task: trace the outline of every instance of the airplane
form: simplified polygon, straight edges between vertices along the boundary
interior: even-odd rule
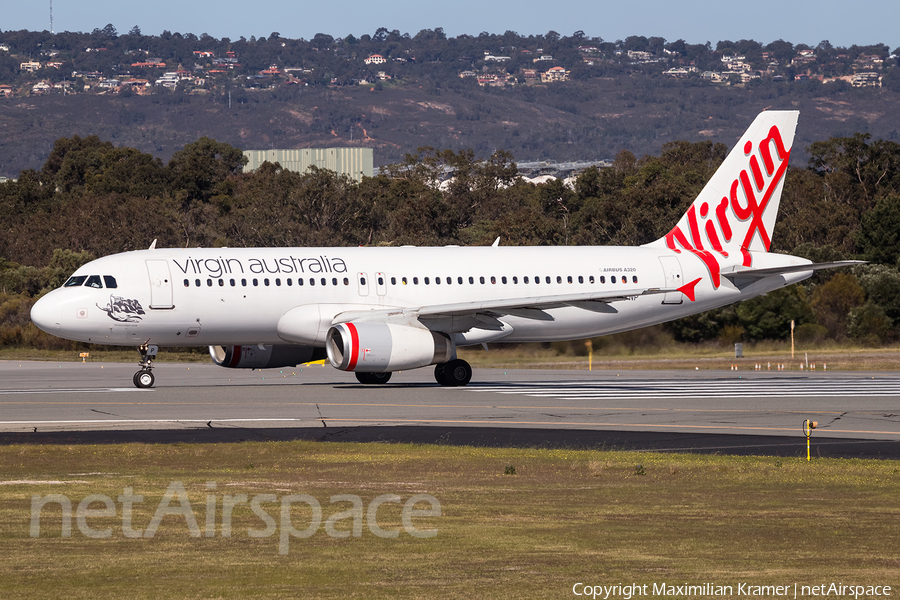
[[[153,363],[160,346],[208,346],[212,361],[221,367],[259,369],[293,366],[326,358],[335,369],[352,372],[361,384],[384,384],[394,371],[434,366],[434,379],[442,386],[466,386],[472,378],[472,367],[456,355],[459,347],[499,342],[546,342],[596,337],[665,322],[762,295],[810,277],[815,270],[852,265],[858,260],[814,264],[803,258],[769,252],[799,112],[771,110],[759,114],[672,230],[652,243],[636,247],[493,247],[225,248],[160,249],[155,247],[98,258],[79,268],[62,286],[36,301],[30,316],[37,327],[55,336],[87,343],[138,347],[142,356],[132,382],[140,389],[154,386]]]

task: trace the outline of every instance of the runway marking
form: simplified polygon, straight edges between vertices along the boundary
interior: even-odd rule
[[[629,381],[582,383],[566,386],[555,384],[538,384],[507,386],[494,385],[474,386],[470,389],[476,392],[488,392],[506,395],[520,395],[575,400],[609,400],[695,398],[699,399],[720,398],[724,399],[757,398],[761,400],[772,400],[781,398],[834,397],[900,397],[900,379],[831,379],[827,380],[779,379],[759,380],[742,379],[705,381],[683,381],[663,380],[641,382]]]
[[[133,388],[80,388],[64,389],[58,388],[14,390],[0,390],[0,395],[31,394],[61,394],[84,393],[102,393],[125,392],[136,392],[140,393],[151,392],[155,390],[149,389],[141,389]]]

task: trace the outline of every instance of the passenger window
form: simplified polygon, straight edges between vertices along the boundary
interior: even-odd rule
[[[536,276],[534,280],[535,284],[540,284],[541,282],[541,280],[539,276]]]
[[[551,283],[551,279],[550,276],[546,276],[545,279],[546,283],[549,284]]]
[[[441,278],[439,277],[435,277],[435,283],[436,285],[440,285],[441,282]]]
[[[462,285],[463,283],[463,279],[462,277],[458,277],[457,280],[458,284]]]
[[[99,275],[93,275],[88,277],[85,286],[97,289],[102,289],[103,286]]]
[[[363,277],[361,277],[360,280],[360,286],[366,286],[366,279]],[[324,278],[323,281],[324,283]]]
[[[338,284],[338,279],[336,278],[332,278],[332,284],[333,286],[337,286]]]
[[[231,278],[229,282],[231,287],[235,287],[236,286],[236,282],[235,279]]]
[[[320,281],[320,282],[322,286],[326,286],[327,285],[327,281],[325,278],[321,278]]]
[[[528,284],[529,282],[529,278],[528,276],[524,276],[523,278],[523,282],[524,284]]]
[[[407,285],[408,283],[406,276],[401,278],[401,282],[403,285]]]
[[[571,276],[567,276],[567,282],[570,284],[574,283],[573,282],[573,277]]]
[[[343,277],[343,284],[346,286],[350,285],[349,284],[349,279],[345,277],[344,279]]]
[[[81,286],[87,278],[87,276],[74,276],[69,278],[69,279],[64,285],[64,287],[74,287]]]
[[[310,278],[309,281],[309,285],[311,286],[315,286],[315,280],[314,278]]]
[[[589,282],[590,284],[594,284],[595,283],[595,279],[593,275],[589,276]]]
[[[584,281],[583,276],[578,276],[578,283],[580,284],[584,283]]]
[[[610,282],[614,284],[617,283],[617,279],[616,276],[611,276],[610,278]]]
[[[562,282],[562,278],[561,276],[557,276],[556,281],[557,279],[557,284],[561,284]]]
[[[503,284],[507,284],[507,277],[505,276],[504,275],[501,279],[501,281]]]
[[[247,285],[247,280],[244,278],[242,278],[241,281],[242,286],[246,287]]]
[[[632,278],[633,283],[636,284],[638,283],[638,278],[635,274]]]
[[[600,282],[601,284],[605,284],[606,283],[605,276],[600,276]]]
[[[103,276],[103,278],[106,288],[113,289],[117,288],[117,283],[115,278],[111,276]]]
[[[413,283],[414,285],[418,285],[419,282],[417,277],[413,277]]]
[[[289,286],[289,287],[293,285],[292,280],[291,278],[287,278],[286,281],[287,286]]]
[[[429,278],[427,277],[424,278],[424,283],[425,285],[429,285]]]
[[[298,278],[297,282],[299,287],[304,285],[304,281],[302,278]]]
[[[447,277],[446,280],[447,285],[452,284],[452,279],[451,277]]]
[[[490,280],[492,284],[496,284],[496,278],[495,276],[491,276]]]
[[[471,275],[468,279],[469,283],[470,284],[474,284],[474,279]]]
[[[252,281],[252,283],[254,287],[258,286],[258,280],[259,279],[255,278]]]
[[[208,287],[212,287],[213,283],[211,279],[207,279],[207,285]]]
[[[270,280],[268,278],[264,278],[263,283],[264,281],[264,286],[269,286],[270,284]]]
[[[195,285],[196,287],[200,287],[201,285],[201,280],[199,279],[195,279]]]
[[[396,277],[391,277],[390,282],[391,280],[391,285],[396,285]]]
[[[281,280],[280,278],[276,278],[275,281],[275,285],[280,287],[281,285]]]
[[[218,279],[218,283],[220,287],[224,287],[224,279],[220,279],[222,278]]]
[[[188,279],[184,279],[184,287],[189,287],[190,285],[190,283]]]
[[[518,279],[517,276],[513,276],[512,279],[513,284],[517,284],[518,283]]]
[[[485,279],[482,275],[481,277],[480,275],[479,280],[481,284],[485,284]]]

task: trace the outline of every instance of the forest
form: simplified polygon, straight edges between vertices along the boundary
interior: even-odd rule
[[[268,162],[252,173],[241,172],[245,159],[240,149],[205,137],[186,146],[165,163],[150,155],[92,137],[59,138],[41,170],[26,170],[0,188],[0,345],[58,349],[78,346],[42,333],[30,323],[29,309],[39,296],[60,285],[81,264],[106,254],[146,248],[156,238],[158,247],[387,246],[400,245],[487,245],[499,236],[504,245],[639,245],[659,238],[671,228],[727,154],[724,144],[675,142],[666,144],[658,156],[637,157],[622,150],[610,168],[587,168],[570,187],[558,179],[535,185],[521,180],[512,155],[502,150],[481,161],[471,152],[422,148],[359,183],[325,169],[299,174]],[[789,169],[771,249],[822,261],[850,258],[866,259],[870,264],[817,275],[807,281],[747,302],[666,324],[667,331],[678,341],[729,344],[734,342],[785,338],[794,319],[799,339],[812,342],[853,338],[864,344],[889,344],[900,336],[900,144],[857,134],[811,144],[808,165]]]

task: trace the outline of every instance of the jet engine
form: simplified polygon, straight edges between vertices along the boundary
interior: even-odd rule
[[[290,345],[236,345],[232,346],[210,346],[209,351],[213,362],[217,365],[228,368],[239,368],[258,369],[294,366],[304,363],[319,360],[324,360],[326,356],[325,349],[308,346]]]
[[[326,337],[326,349],[330,363],[337,369],[362,373],[388,373],[399,370],[418,368],[434,364],[443,364],[455,358],[455,345],[447,336],[427,329],[386,323],[364,322],[355,323],[349,322],[330,327]]]

